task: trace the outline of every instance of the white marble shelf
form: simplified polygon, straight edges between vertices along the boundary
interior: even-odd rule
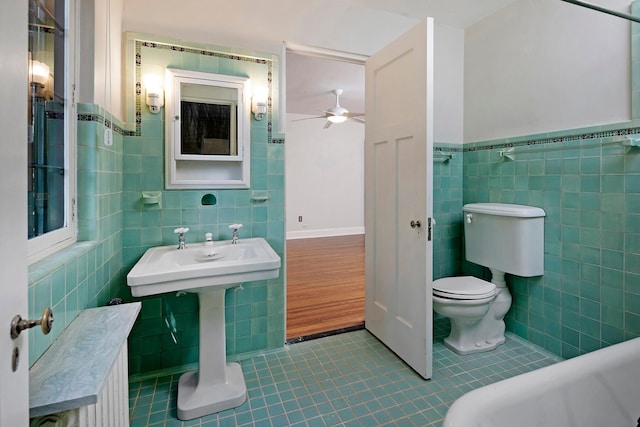
[[[88,309],[81,312],[61,334],[30,369],[30,417],[41,416],[78,408],[96,403],[99,394],[105,384],[122,346],[126,345],[127,339],[141,308],[141,302]]]

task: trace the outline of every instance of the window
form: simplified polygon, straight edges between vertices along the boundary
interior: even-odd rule
[[[28,150],[28,230],[30,263],[76,241],[75,209],[75,152],[76,114],[74,102],[74,52],[70,28],[70,20],[73,3],[68,0],[29,0],[28,44],[29,59]]]

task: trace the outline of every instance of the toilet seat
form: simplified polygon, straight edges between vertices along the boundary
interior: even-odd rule
[[[452,277],[439,279],[433,282],[433,295],[437,296],[441,298],[456,300],[477,300],[491,297],[496,294],[496,288],[495,284],[482,280],[472,276],[462,276],[460,277]]]

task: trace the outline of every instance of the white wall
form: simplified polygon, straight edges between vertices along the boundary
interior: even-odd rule
[[[464,30],[441,25],[436,25],[434,33],[434,119],[434,143],[463,143],[463,131],[464,93],[463,89],[464,77]]]
[[[122,74],[122,34],[123,0],[95,0],[78,2],[80,6],[80,19],[79,26],[80,30],[79,75],[79,101],[86,103],[95,103],[105,108],[117,118],[124,122]],[[110,10],[110,26],[107,32],[108,10]],[[107,49],[109,41],[110,49]],[[107,62],[111,63],[109,68]],[[106,71],[110,68],[110,72]]]
[[[629,120],[631,116],[630,57],[630,26],[628,21],[555,0],[517,1],[512,5],[468,28],[465,35],[464,80],[464,138],[466,142],[478,141],[581,127]],[[628,13],[629,0],[602,0],[597,4]]]
[[[286,187],[286,226],[287,238],[315,237],[364,233],[364,125],[352,120],[323,129],[325,123],[324,119],[296,120],[313,116],[294,114],[287,114],[286,157],[285,183]],[[298,216],[303,216],[303,223],[298,223]]]

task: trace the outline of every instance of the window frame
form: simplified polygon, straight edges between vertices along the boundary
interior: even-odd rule
[[[76,179],[77,169],[76,155],[77,137],[77,101],[78,97],[76,92],[78,69],[78,64],[76,57],[78,39],[75,32],[76,24],[78,20],[78,9],[74,0],[65,0],[65,72],[64,76],[66,80],[64,110],[65,146],[64,152],[65,160],[64,174],[65,178],[65,225],[60,228],[32,238],[28,240],[28,263],[31,264],[40,260],[75,243],[78,239],[77,212],[77,183]]]

